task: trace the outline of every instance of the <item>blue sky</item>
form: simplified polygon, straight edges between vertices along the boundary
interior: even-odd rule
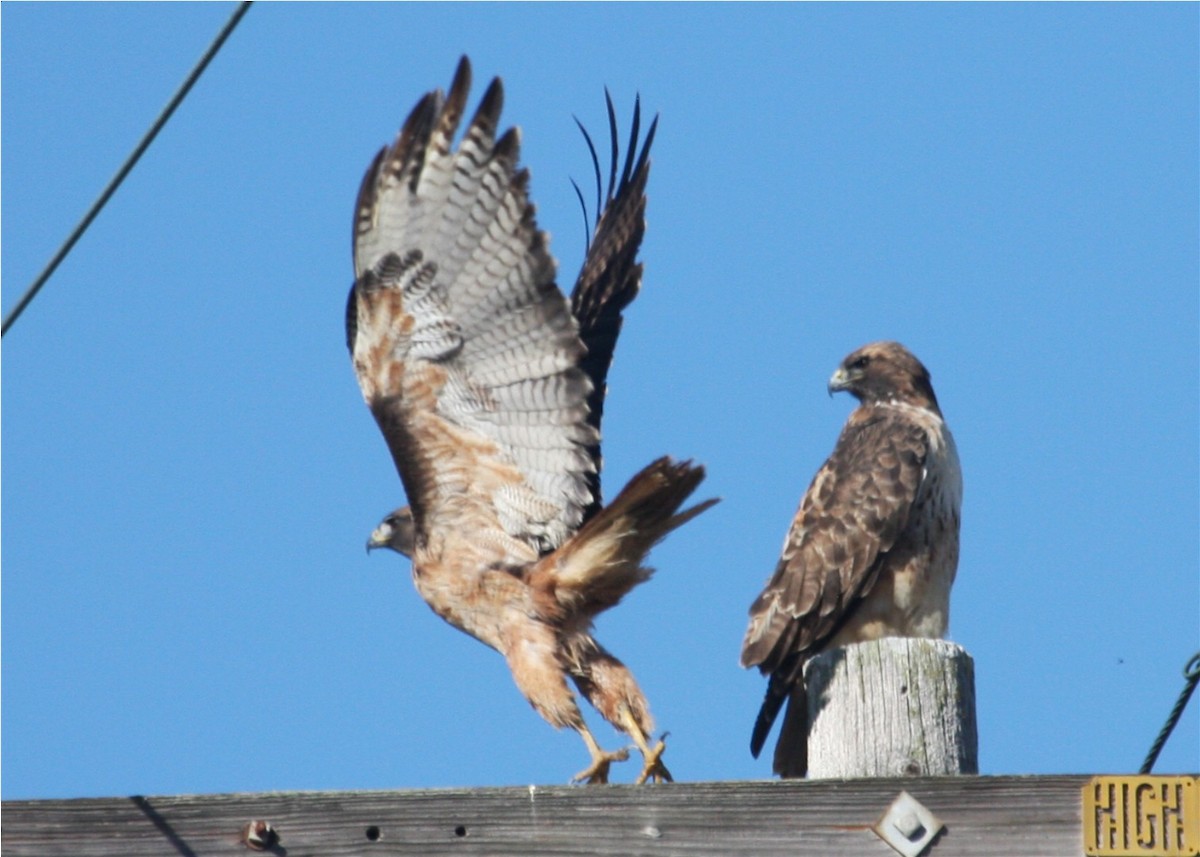
[[[1200,644],[1198,133],[1198,8],[1195,4],[1011,5],[256,5],[137,169],[3,343],[3,797],[27,797],[562,783],[587,760],[575,734],[553,732],[518,695],[500,657],[439,621],[413,592],[406,560],[362,551],[367,533],[403,492],[352,376],[342,333],[352,207],[362,171],[425,90],[447,86],[460,54],[473,58],[476,99],[492,74],[505,78],[507,123],[520,124],[540,220],[569,285],[583,256],[583,229],[569,177],[588,183],[592,167],[571,115],[603,134],[606,84],[626,128],[635,92],[661,119],[650,183],[644,290],[630,310],[612,371],[604,429],[608,494],[660,453],[702,460],[721,503],[654,551],[658,575],[599,623],[599,638],[635,670],[670,741],[666,760],[680,781],[767,777],[770,761],[751,759],[746,746],[764,682],[736,665],[748,606],[773,568],[789,518],[853,404],[825,396],[825,380],[846,352],[879,337],[905,341],[929,367],[965,466],[963,546],[950,632],[976,659],[981,768],[987,773],[1135,772],[1182,685],[1181,669]],[[13,306],[233,10],[229,4],[3,4],[3,307]],[[1195,700],[1155,770],[1200,769],[1200,721]],[[603,744],[619,739],[588,709]]]

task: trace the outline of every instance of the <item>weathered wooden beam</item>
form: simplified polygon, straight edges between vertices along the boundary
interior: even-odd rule
[[[808,777],[813,778],[971,774],[978,772],[973,661],[964,649],[945,640],[889,638],[836,648],[811,659],[805,669],[808,711]]]
[[[627,855],[804,855],[894,857],[895,853],[870,830],[903,788],[947,824],[929,852],[930,857],[973,857],[1003,855],[1060,857],[1081,855],[1081,791],[1087,776],[1000,777],[955,777],[930,778],[692,783],[649,786],[545,787],[379,792],[245,794],[4,802],[0,823],[6,857],[65,855],[79,857],[249,855],[239,833],[253,818],[269,822],[281,837],[269,852],[290,857],[356,855]]]

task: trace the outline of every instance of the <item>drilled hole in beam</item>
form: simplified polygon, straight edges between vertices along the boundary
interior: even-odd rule
[[[379,840],[381,837],[381,829],[377,826],[369,826],[365,832],[366,838],[370,841],[374,842]]]
[[[467,832],[467,828],[463,825],[459,825],[455,828],[454,832],[457,837],[462,837],[466,836]]]

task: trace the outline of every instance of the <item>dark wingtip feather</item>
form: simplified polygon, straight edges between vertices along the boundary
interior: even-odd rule
[[[588,147],[593,166],[596,190],[596,218],[598,224],[602,206],[602,195],[601,175],[598,157],[594,143],[586,128],[578,118],[572,116],[582,134]],[[589,226],[588,246],[590,249],[590,234],[593,227]],[[586,209],[585,211],[585,222],[586,220]]]
[[[520,145],[520,129],[514,126],[506,130],[493,146],[493,157],[499,159],[508,159],[514,166],[519,159]],[[512,181],[514,187],[520,187],[523,191],[528,182],[528,169],[523,169],[515,175]]]
[[[588,214],[582,192],[577,182],[573,178],[569,178],[570,182],[574,190],[580,205],[583,219],[585,239],[585,254],[590,251],[591,241],[591,228],[588,217]]]
[[[636,95],[629,143],[627,149],[626,156],[619,187],[624,188],[628,183],[633,169],[634,159],[638,150],[637,146],[640,129],[640,94]]]
[[[652,121],[643,144],[637,163],[632,171],[635,176],[640,173],[644,167],[648,158],[655,136],[659,119],[657,113]]]
[[[462,54],[457,65],[451,87],[452,91],[458,88],[460,80],[463,82],[464,88],[469,89],[471,78],[472,69],[468,55]]]
[[[472,68],[468,57],[464,54],[460,59],[455,71],[447,97],[448,101],[452,102],[465,103],[472,81]]]
[[[468,58],[463,54],[457,67],[449,90],[439,112],[435,136],[440,150],[445,151],[450,147],[465,109],[472,80],[471,66]]]
[[[470,123],[470,129],[477,129],[488,142],[494,138],[499,122],[504,100],[503,83],[501,77],[493,77],[480,100]]]
[[[611,149],[610,158],[610,167],[607,198],[612,198],[614,191],[618,158],[619,158],[618,131],[614,105],[609,90],[605,86],[605,95],[609,124]]]

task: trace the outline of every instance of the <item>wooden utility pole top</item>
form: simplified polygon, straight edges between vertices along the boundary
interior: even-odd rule
[[[804,669],[808,710],[808,777],[815,778],[973,774],[978,772],[973,659],[960,647],[942,639],[888,638],[835,648],[811,659]]]
[[[264,852],[289,857],[363,855],[396,857],[400,855],[598,855],[739,855],[805,857],[894,857],[897,853],[871,830],[903,789],[940,818],[945,827],[925,853],[930,857],[1075,857],[1082,854],[1081,795],[1087,776],[981,777],[954,776],[930,778],[692,783],[645,786],[525,787],[383,792],[281,793],[27,801],[5,801],[0,819],[5,857],[68,855],[74,857],[252,855],[241,834],[250,821],[266,821],[280,838]]]

